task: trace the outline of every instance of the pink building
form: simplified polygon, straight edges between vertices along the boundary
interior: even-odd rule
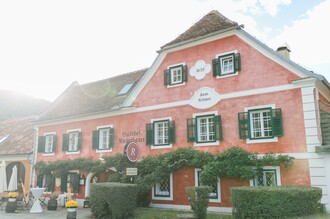
[[[125,145],[133,140],[140,149],[140,159],[146,156],[162,154],[181,148],[191,147],[197,150],[215,153],[223,151],[237,145],[247,151],[262,154],[271,153],[289,155],[295,158],[293,164],[288,170],[280,166],[264,166],[263,179],[239,180],[220,177],[210,200],[209,211],[230,211],[230,187],[234,186],[277,185],[308,185],[320,187],[323,191],[322,203],[330,210],[330,132],[329,128],[330,102],[330,84],[323,76],[312,72],[291,61],[289,57],[290,49],[284,46],[274,51],[246,32],[242,26],[228,19],[216,11],[211,11],[189,29],[174,40],[161,47],[155,60],[150,68],[137,71],[103,80],[81,85],[75,82],[45,110],[39,116],[35,123],[38,133],[38,143],[35,148],[36,161],[50,161],[92,157],[97,160],[103,156],[112,156],[118,153],[123,153]],[[198,185],[200,169],[185,167],[171,174],[165,186],[160,184],[154,186],[151,192],[151,206],[169,208],[190,209],[188,201],[184,195],[184,187]],[[83,173],[77,170],[69,174],[68,180],[77,180],[82,173],[86,179],[86,184],[79,186],[78,199],[89,194],[90,184],[96,177],[102,181],[103,175],[99,173]],[[40,176],[38,182],[41,187],[47,181],[51,181],[51,190],[60,190],[60,183],[50,177]],[[98,139],[98,143],[93,143],[93,137]]]

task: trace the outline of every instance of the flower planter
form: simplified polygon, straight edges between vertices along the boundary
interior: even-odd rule
[[[67,208],[67,211],[70,212],[76,212],[76,208]]]
[[[67,208],[67,219],[76,219],[77,217],[77,215],[76,208]]]
[[[6,210],[5,208],[6,212],[7,213],[15,213],[15,212],[17,209],[17,202],[16,201],[14,202],[8,202],[6,205]]]
[[[16,202],[17,198],[8,198],[8,202]]]
[[[85,200],[83,204],[83,207],[86,208],[90,208],[90,201],[89,200]]]

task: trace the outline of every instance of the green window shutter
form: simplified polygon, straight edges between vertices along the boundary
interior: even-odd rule
[[[154,141],[153,140],[153,123],[148,123],[150,124],[146,124],[146,145],[152,145]]]
[[[171,80],[170,75],[170,70],[169,69],[165,69],[164,72],[164,84],[165,86],[170,85],[170,78]]]
[[[271,111],[272,115],[272,128],[273,136],[283,136],[282,118],[282,116],[281,107],[276,109],[272,109]]]
[[[182,80],[183,82],[187,82],[188,80],[188,75],[187,71],[188,73],[187,66],[188,65],[184,65],[182,68]]]
[[[61,192],[67,192],[67,175],[63,176],[61,178]]]
[[[78,132],[78,145],[77,146],[78,150],[80,150],[82,146],[82,132]]]
[[[234,57],[234,68],[235,72],[237,72],[241,70],[241,64],[240,53],[236,53]]]
[[[74,193],[79,193],[79,179],[80,175],[77,173],[75,174],[73,174],[74,180],[73,179],[72,189]]]
[[[49,183],[48,192],[54,192],[55,180],[55,176],[53,174],[49,174],[50,179]]]
[[[109,148],[113,148],[114,146],[114,128],[110,128],[109,133]]]
[[[216,115],[214,116],[214,120],[215,136],[215,140],[221,140],[223,139],[222,128],[222,124],[221,117],[220,115]]]
[[[63,133],[62,142],[62,151],[68,151],[68,146],[69,134],[65,133],[64,135]]]
[[[195,118],[188,118],[187,121],[187,142],[195,142]]]
[[[248,112],[242,112],[238,113],[238,121],[239,131],[239,135],[240,139],[245,139],[249,138],[250,134],[249,133],[249,116]]]
[[[44,136],[39,136],[38,139],[38,153],[44,153],[45,151],[45,143],[46,137]]]
[[[213,76],[215,77],[219,75],[220,75],[219,60],[220,59],[216,58],[212,60],[212,64]]]
[[[99,130],[93,130],[92,133],[92,149],[97,150],[95,149],[99,149]]]
[[[38,175],[37,178],[37,187],[42,188],[43,186],[43,181],[44,175]]]
[[[175,130],[175,121],[169,121],[169,143],[175,144],[176,139]]]
[[[55,152],[56,151],[57,141],[57,135],[53,135],[53,151],[51,152]]]

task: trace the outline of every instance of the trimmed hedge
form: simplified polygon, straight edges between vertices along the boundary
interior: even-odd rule
[[[98,183],[96,184],[91,184],[91,196],[90,194],[91,209],[92,213],[98,218],[111,218],[113,219],[128,218],[133,215],[134,211],[136,207],[137,193],[137,185],[133,184],[115,183]]]
[[[281,186],[279,187],[245,187],[231,188],[231,200],[233,208],[233,215],[235,219],[245,219],[249,218],[257,219],[261,218],[265,219],[270,218],[284,218],[311,215],[321,213],[321,206],[320,202],[322,195],[322,191],[320,188],[305,186]]]

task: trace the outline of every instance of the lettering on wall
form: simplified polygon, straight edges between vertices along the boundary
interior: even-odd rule
[[[213,89],[208,87],[203,87],[196,91],[192,98],[190,99],[189,104],[194,107],[200,109],[206,109],[211,107],[218,103],[221,99],[219,94]]]
[[[123,131],[120,138],[118,140],[120,144],[125,144],[129,142],[145,142],[145,137],[141,134],[143,134],[139,128],[138,130],[128,131]]]
[[[206,75],[206,74],[210,73],[211,69],[211,65],[210,64],[206,64],[204,60],[198,60],[195,64],[195,65],[191,67],[190,71],[190,75],[194,77],[198,80],[199,80],[203,79]]]

